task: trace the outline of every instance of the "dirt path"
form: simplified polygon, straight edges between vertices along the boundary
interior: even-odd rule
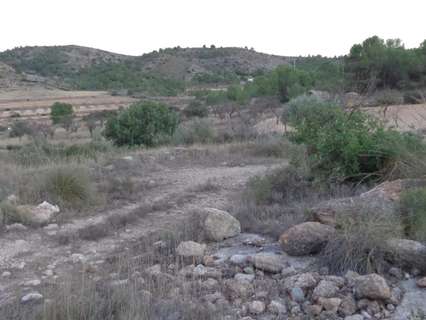
[[[75,220],[65,225],[61,226],[59,230],[33,229],[5,233],[0,240],[0,305],[9,301],[15,296],[34,290],[34,284],[25,283],[34,280],[41,280],[41,285],[57,281],[83,262],[101,262],[110,254],[119,250],[125,250],[134,242],[149,234],[172,228],[180,221],[186,218],[189,212],[195,208],[204,207],[226,208],[232,196],[239,192],[250,177],[263,173],[274,165],[259,164],[233,167],[222,166],[204,167],[197,167],[174,169],[169,168],[152,174],[151,179],[162,179],[161,185],[142,195],[139,202],[89,218]],[[119,221],[125,221],[136,214],[137,218],[126,224],[116,228],[106,230],[102,229],[106,221],[112,221],[111,217]],[[64,234],[73,235],[66,241],[59,241]],[[213,191],[206,186],[209,182],[217,186]],[[84,240],[92,237],[97,240]]]

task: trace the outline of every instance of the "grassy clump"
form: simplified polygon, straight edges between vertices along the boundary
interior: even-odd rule
[[[181,123],[174,134],[172,138],[172,143],[176,145],[188,145],[198,143],[209,143],[214,142],[216,134],[215,130],[212,124],[209,120],[205,119],[200,119],[196,118],[184,123]]]
[[[372,213],[359,213],[358,215],[344,216],[340,216],[337,222],[336,233],[332,236],[320,255],[320,261],[334,274],[342,274],[349,270],[355,271],[361,273],[381,272],[384,261],[382,247],[385,243],[387,239],[400,236],[402,231],[401,223],[397,217],[379,215]]]
[[[405,191],[401,194],[401,209],[402,211],[407,233],[412,238],[419,241],[426,241],[426,188],[419,188]]]

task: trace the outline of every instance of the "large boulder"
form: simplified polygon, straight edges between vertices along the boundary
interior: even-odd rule
[[[370,274],[368,275],[360,276],[355,279],[355,285],[354,287],[356,295],[359,299],[365,298],[373,300],[383,300],[391,298],[391,290],[386,281],[383,277],[377,274]]]
[[[389,216],[399,214],[399,203],[401,192],[407,190],[420,187],[426,187],[426,179],[398,179],[400,180],[388,181],[383,183],[368,191],[363,193],[358,196],[335,199],[322,202],[310,210],[313,216],[315,221],[334,226],[338,217],[346,215],[357,215],[361,213],[374,213],[378,215],[382,215]]]
[[[228,212],[217,209],[211,208],[206,208],[202,210],[205,217],[203,225],[206,236],[208,240],[215,241],[221,241],[227,238],[233,237],[237,235],[241,232],[241,226],[239,221],[230,214]]]
[[[333,227],[316,222],[306,222],[289,228],[285,233],[283,233],[280,238],[280,243],[284,251],[290,255],[296,256],[300,256],[318,253],[327,242],[329,238],[335,231]]]
[[[388,259],[394,263],[402,267],[411,269],[412,268],[417,268],[422,272],[426,272],[426,246],[419,242],[411,240],[403,239],[398,239],[394,238],[386,241],[384,248]]]

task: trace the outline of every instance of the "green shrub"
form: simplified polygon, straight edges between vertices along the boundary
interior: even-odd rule
[[[72,121],[74,114],[73,108],[71,104],[63,103],[59,102],[55,102],[51,107],[51,114],[50,116],[53,124],[57,125],[56,124],[64,126],[65,128],[69,127]]]
[[[150,147],[155,146],[158,142],[158,138],[162,136],[172,136],[177,126],[177,115],[166,106],[162,104],[151,102],[140,102],[132,105],[127,109],[120,111],[117,116],[109,118],[107,121],[104,133],[105,137],[113,141],[113,143],[119,146],[128,145],[128,146],[143,145]]]
[[[172,139],[173,144],[178,145],[188,145],[196,143],[212,143],[215,139],[215,131],[212,124],[209,120],[205,119],[194,119],[187,122],[180,124],[173,136]]]
[[[198,101],[193,101],[183,110],[183,114],[187,117],[189,118],[192,117],[197,117],[201,118],[209,116],[208,115],[208,109],[205,105]]]
[[[358,110],[346,111],[332,102],[321,101],[313,97],[302,96],[290,101],[289,106],[290,122],[295,130],[291,135],[292,141],[307,145],[312,170],[328,179],[342,181],[355,181],[376,180],[399,177],[407,167],[419,165],[412,160],[426,156],[426,147],[420,138],[412,134],[403,134],[385,127],[374,118]],[[410,157],[413,153],[416,157]]]
[[[410,236],[412,238],[419,241],[426,241],[426,188],[420,188],[404,191],[401,195],[401,208],[407,230],[406,230]]]

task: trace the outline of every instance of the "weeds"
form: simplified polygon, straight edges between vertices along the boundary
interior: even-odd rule
[[[403,215],[403,219],[405,223],[406,231],[410,237],[418,241],[426,241],[426,188],[419,188],[405,191],[401,194],[401,210]]]
[[[358,213],[358,215],[344,216],[340,216],[337,222],[337,232],[332,236],[320,255],[320,260],[322,264],[328,267],[330,272],[338,274],[342,274],[349,270],[355,271],[363,274],[383,271],[384,260],[382,248],[387,239],[400,236],[402,231],[402,227],[398,218],[387,215],[378,215],[374,213]]]

